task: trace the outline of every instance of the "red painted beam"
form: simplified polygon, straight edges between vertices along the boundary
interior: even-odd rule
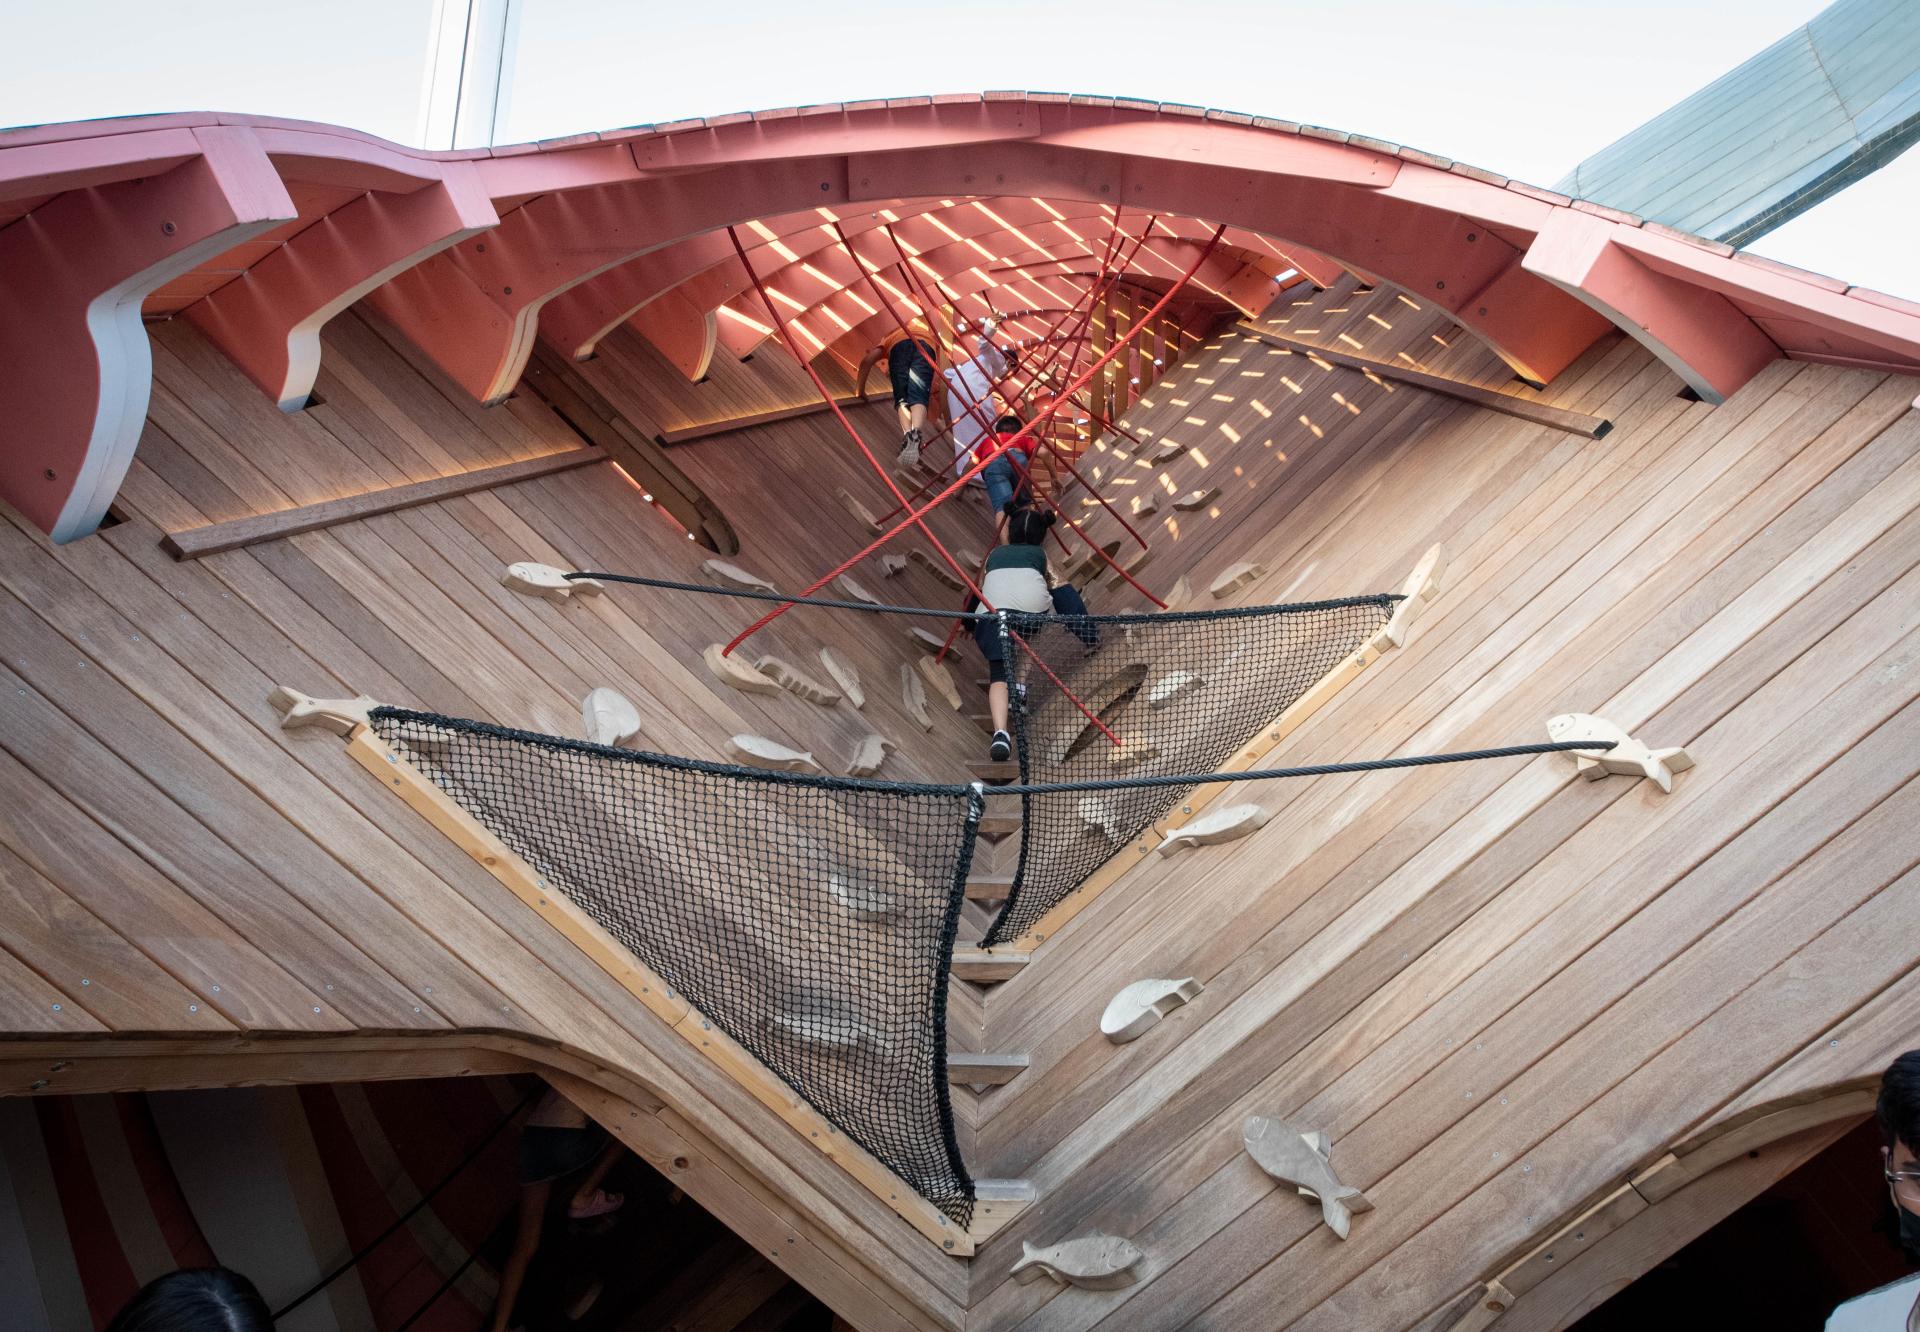
[[[156,175],[66,191],[0,231],[0,287],[8,297],[0,328],[0,421],[5,421],[9,446],[0,452],[0,495],[58,542],[70,541],[96,529],[125,476],[144,424],[151,386],[151,351],[139,312],[146,295],[233,246],[296,217],[296,208],[256,136],[246,128],[213,126],[190,131],[198,155]]]

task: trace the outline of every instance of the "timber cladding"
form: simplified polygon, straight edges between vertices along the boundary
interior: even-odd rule
[[[159,548],[160,535],[583,447],[580,434],[533,397],[482,410],[376,321],[351,312],[327,325],[319,407],[284,417],[184,322],[154,326],[156,393],[117,527],[62,548],[0,521],[0,880],[24,908],[0,913],[0,1009],[8,1033],[80,1044],[137,1032],[222,1045],[256,1033],[491,1039],[565,1052],[568,1073],[610,1069],[654,1101],[626,1131],[664,1163],[688,1159],[689,1192],[861,1327],[1410,1327],[1454,1304],[1707,1123],[1867,1076],[1920,1022],[1901,896],[1913,892],[1920,459],[1914,380],[1781,360],[1718,409],[1678,397],[1676,379],[1635,344],[1610,339],[1538,393],[1412,298],[1347,288],[1280,299],[1261,321],[1272,333],[1614,423],[1598,441],[1225,331],[1140,393],[1126,424],[1178,456],[1146,468],[1105,441],[1082,460],[1116,501],[1158,487],[1150,586],[1205,585],[1241,560],[1267,568],[1236,600],[1301,600],[1395,587],[1429,546],[1446,548],[1447,577],[1412,635],[1287,738],[1271,761],[1298,764],[1540,740],[1549,715],[1591,710],[1699,761],[1666,798],[1625,779],[1578,783],[1558,756],[1236,789],[1272,812],[1253,837],[1150,862],[1115,881],[998,989],[953,986],[950,1048],[1028,1055],[1022,1075],[978,1094],[955,1088],[959,1138],[974,1174],[1031,1181],[1038,1199],[965,1266],[941,1254],[694,1054],[635,999],[364,774],[331,738],[280,733],[264,700],[273,682],[573,735],[582,694],[608,684],[638,704],[649,748],[715,757],[730,734],[759,733],[838,763],[871,730],[899,744],[881,776],[956,780],[984,737],[967,715],[936,703],[930,735],[909,717],[896,681],[916,650],[887,627],[825,612],[786,615],[755,644],[809,670],[829,644],[861,675],[864,709],[739,693],[711,677],[700,653],[753,618],[724,600],[626,588],[556,606],[498,586],[512,559],[689,578],[707,554],[605,466],[585,466],[179,563]],[[788,590],[864,543],[835,487],[879,513],[892,502],[825,417],[778,421],[676,448],[671,457],[738,533],[737,563]],[[1327,1131],[1338,1173],[1375,1201],[1342,1244],[1240,1149],[1250,1113]],[[686,383],[624,331],[576,372],[643,438],[696,421]],[[1020,1251],[1102,1229],[1145,1252],[1137,1285],[1091,1292],[1009,1280]],[[1099,1011],[1134,979],[1192,975],[1205,992],[1128,1046],[1100,1037]],[[773,353],[713,370],[731,416],[782,406],[791,386]],[[855,576],[889,601],[944,605],[954,598],[917,564],[888,578],[875,559]],[[985,545],[978,508],[935,515],[949,545]],[[877,446],[893,427],[879,406],[853,414]],[[1095,611],[1145,604],[1102,583]],[[1192,512],[1171,499],[1219,488]]]

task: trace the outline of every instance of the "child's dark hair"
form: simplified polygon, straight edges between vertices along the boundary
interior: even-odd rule
[[[108,1326],[108,1332],[272,1332],[272,1318],[258,1290],[248,1278],[229,1269],[219,1268],[182,1269],[151,1280],[123,1307]]]
[[[1920,1151],[1920,1050],[1907,1051],[1892,1062],[1883,1075],[1876,1106],[1876,1115],[1885,1145],[1891,1148],[1896,1137],[1911,1150]]]
[[[994,425],[995,431],[1001,433],[1015,433],[1022,429],[1023,425],[1022,421],[1016,416],[1009,414],[998,418]]]
[[[1003,510],[1007,514],[1006,543],[1012,545],[1041,545],[1057,516],[1051,509],[1021,506],[1017,501],[1009,501]]]

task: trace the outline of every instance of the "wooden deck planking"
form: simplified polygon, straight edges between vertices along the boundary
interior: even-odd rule
[[[1016,1021],[1020,1020],[1020,1015],[1047,1011],[1045,1003],[1041,1001],[1038,993],[1048,985],[1051,979],[1045,965],[1038,965],[1030,970],[1022,978],[1011,983],[995,996],[996,1001],[1004,996],[1009,1001],[1008,1008],[1018,1008],[1019,1012],[1008,1015]],[[1878,483],[1873,474],[1876,468],[1884,468],[1892,453],[1887,451],[1880,462],[1865,463],[1854,473],[1854,480],[1870,487]],[[1808,506],[1799,513],[1799,528],[1786,538],[1789,542],[1803,536],[1808,525],[1817,525],[1821,511],[1817,506]],[[1677,418],[1696,420],[1708,415],[1690,407],[1684,407],[1676,411],[1671,408],[1664,409],[1663,414],[1670,419]],[[1088,937],[1096,938],[1101,945],[1112,945],[1113,936],[1104,930],[1089,933]],[[1019,1098],[1031,1097],[1034,1089],[1028,1079],[1023,1079],[1018,1091]],[[1845,482],[1829,488],[1827,494],[1833,496],[1846,495]],[[990,1001],[989,1014],[989,1026],[997,1034],[1000,1029],[994,1025],[994,1006]],[[1802,470],[1806,474],[1813,474],[1822,463],[1816,462]],[[1616,436],[1605,443],[1619,446],[1629,442]],[[1074,971],[1076,981],[1084,984],[1087,978],[1083,971]],[[1009,1101],[1008,1093],[1000,1093],[998,1098],[1004,1106]],[[1090,991],[1101,991],[1100,985],[1096,983],[1085,987]],[[980,1283],[976,1282],[976,1302],[983,1292]],[[1203,997],[1193,1008],[1207,1004],[1207,995]],[[1438,618],[1444,624],[1449,617],[1443,612]],[[1163,882],[1155,887],[1164,890],[1168,885]],[[1434,627],[1430,623],[1423,632],[1430,631]],[[1048,954],[1043,952],[1040,957],[1043,963]],[[1150,969],[1146,972],[1138,972],[1135,974],[1152,974]],[[1718,588],[1706,595],[1717,594]],[[1724,699],[1720,706],[1723,712],[1725,706]],[[1170,1081],[1177,1082],[1177,1078],[1168,1077]],[[1036,1126],[1028,1124],[1029,1131]],[[1903,501],[1894,500],[1896,506]],[[1837,450],[1845,445],[1835,445]],[[1853,573],[1850,566],[1846,572]],[[1248,969],[1257,971],[1256,966]],[[1009,1093],[1016,1091],[1010,1087]],[[1729,686],[1721,685],[1723,690]],[[1883,417],[1881,424],[1886,424]]]

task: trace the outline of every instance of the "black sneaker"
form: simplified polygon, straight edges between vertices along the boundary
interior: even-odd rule
[[[903,434],[903,445],[898,458],[898,465],[903,469],[909,469],[917,466],[920,461],[920,453],[923,435],[920,429],[910,429]]]
[[[994,731],[990,748],[990,757],[993,762],[1004,762],[1010,760],[1012,753],[1012,742],[1009,733],[1003,730]]]

